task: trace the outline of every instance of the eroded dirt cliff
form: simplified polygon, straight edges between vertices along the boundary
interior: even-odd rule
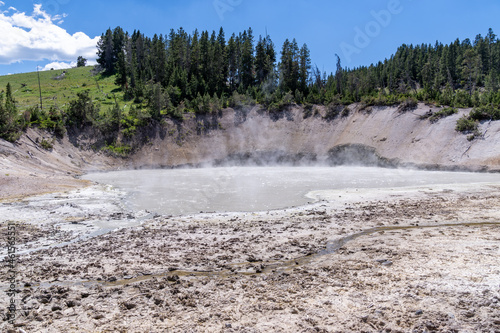
[[[303,108],[292,107],[285,111],[273,113],[265,110],[258,106],[239,110],[227,109],[220,114],[207,117],[188,117],[181,125],[172,121],[165,122],[163,128],[157,128],[150,139],[149,144],[131,156],[127,164],[134,167],[153,166],[167,166],[218,161],[224,160],[229,157],[262,159],[273,162],[283,160],[309,162],[321,162],[336,163],[335,159],[343,158],[346,163],[377,163],[380,158],[390,164],[413,165],[435,168],[461,168],[473,170],[500,170],[500,122],[490,122],[481,124],[480,129],[484,135],[479,139],[468,141],[467,136],[454,130],[457,119],[471,110],[465,108],[456,114],[433,123],[420,117],[431,110],[435,112],[440,109],[420,104],[416,110],[402,113],[395,107],[379,107],[360,111],[360,105],[349,105],[350,113],[346,117],[339,116],[332,120],[325,118],[326,112],[325,107],[315,107],[308,117]],[[342,148],[351,146],[363,147],[358,155],[351,148],[351,152],[342,157]],[[332,151],[338,154],[332,156]]]

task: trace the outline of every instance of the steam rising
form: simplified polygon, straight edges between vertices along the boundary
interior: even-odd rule
[[[319,165],[340,165],[345,164],[379,166],[396,166],[396,161],[380,156],[375,149],[362,143],[352,144],[343,144],[341,139],[346,121],[339,120],[340,124],[323,120],[323,108],[318,106],[314,116],[305,118],[301,108],[292,108],[271,113],[258,107],[240,107],[233,111],[229,110],[222,111],[218,114],[193,116],[180,123],[173,120],[166,120],[166,126],[158,130],[157,136],[162,140],[156,142],[154,150],[138,153],[136,168],[148,167],[197,166],[286,165],[300,166]]]
[[[132,157],[131,168],[170,168],[166,170],[126,171],[94,175],[85,178],[113,185],[130,193],[129,203],[136,208],[174,215],[212,211],[252,211],[277,209],[309,203],[308,194],[314,191],[341,190],[347,188],[376,188],[474,182],[499,182],[498,175],[405,170],[398,167],[414,166],[455,170],[472,166],[475,158],[484,162],[483,142],[476,142],[473,147],[463,145],[461,140],[466,141],[454,131],[456,119],[451,116],[432,126],[419,120],[417,115],[429,111],[422,106],[412,113],[401,114],[396,108],[386,108],[368,113],[353,108],[348,116],[331,119],[325,118],[327,109],[316,105],[308,115],[303,108],[293,107],[277,112],[268,111],[257,106],[223,110],[217,114],[186,116],[182,122],[170,119],[161,126],[148,129],[147,138],[153,137],[152,144],[141,150]],[[182,166],[203,168],[174,168]]]
[[[88,175],[84,178],[112,185],[129,193],[128,203],[135,209],[144,209],[158,213],[176,215],[206,212],[260,211],[284,208],[306,204],[311,201],[309,193],[316,191],[373,188],[387,188],[407,186],[420,186],[432,184],[443,184],[499,181],[500,176],[496,174],[476,174],[452,172],[436,172],[368,167],[343,166],[339,167],[296,167],[276,166],[274,167],[229,167],[186,169],[169,169],[121,171]]]
[[[188,166],[261,165],[361,165],[391,167],[423,167],[431,169],[458,170],[479,170],[491,156],[490,152],[497,139],[492,136],[489,141],[477,142],[469,149],[470,143],[455,131],[456,116],[450,116],[433,125],[418,119],[418,115],[429,110],[422,105],[415,112],[402,114],[394,107],[374,109],[369,115],[354,105],[348,115],[331,119],[326,117],[328,110],[322,106],[315,106],[309,111],[293,106],[281,111],[268,111],[259,106],[239,106],[235,110],[226,109],[218,113],[203,115],[185,115],[184,120],[166,119],[161,126],[149,128],[143,136],[152,142],[150,148],[142,149],[134,155],[129,165],[132,168],[154,168]]]

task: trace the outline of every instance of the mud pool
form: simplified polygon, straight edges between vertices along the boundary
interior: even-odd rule
[[[127,193],[125,201],[128,208],[134,210],[145,210],[160,214],[179,215],[206,212],[250,212],[271,210],[303,205],[318,200],[332,198],[331,191],[349,189],[376,189],[455,184],[482,183],[500,183],[500,174],[411,170],[364,167],[341,166],[343,167],[234,167],[182,169],[131,170],[88,174],[82,178],[112,186]]]
[[[101,182],[84,188],[0,203],[0,215],[16,222],[17,278],[20,286],[18,323],[26,331],[44,331],[46,327],[59,332],[128,331],[132,332],[237,331],[275,332],[306,331],[389,331],[394,332],[431,331],[495,332],[500,322],[499,267],[500,175],[344,167],[332,168],[248,168],[131,171],[87,175]],[[167,216],[176,212],[263,210],[251,213],[226,213]],[[289,209],[266,211],[267,209],[299,205],[314,200],[325,200]],[[9,297],[1,297],[0,310],[7,308]],[[145,211],[145,207],[165,214],[161,216]],[[1,289],[9,288],[5,279],[0,282]]]

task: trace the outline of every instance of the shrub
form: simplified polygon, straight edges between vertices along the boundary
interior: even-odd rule
[[[236,91],[234,91],[232,95],[232,96],[229,97],[228,102],[228,106],[234,108],[242,107],[244,106],[251,105],[255,105],[255,100],[248,94],[241,94]]]
[[[183,115],[186,110],[185,104],[183,100],[177,107],[173,107],[169,108],[168,113],[170,116],[170,117],[179,121],[183,121]]]
[[[448,107],[436,112],[429,117],[430,122],[433,123],[437,122],[439,119],[447,117],[457,113],[457,111],[455,108],[451,107]]]
[[[129,145],[119,145],[115,146],[113,145],[109,145],[101,149],[104,151],[104,152],[116,157],[125,157],[129,155],[131,153],[132,149]]]
[[[40,141],[40,145],[43,149],[47,150],[51,150],[53,147],[53,143],[46,140],[47,139],[42,139],[41,143]]]
[[[95,119],[99,112],[99,106],[94,103],[89,95],[89,90],[85,90],[85,91],[77,93],[77,99],[70,102],[70,104],[67,113],[67,124],[71,126],[77,126],[82,127],[93,123]]]
[[[455,129],[460,132],[466,134],[473,134],[467,138],[470,141],[476,137],[482,135],[479,131],[478,122],[477,120],[469,119],[470,118],[464,116],[460,118],[457,122]]]
[[[470,95],[466,92],[462,90],[457,90],[454,97],[454,101],[453,102],[455,106],[460,107],[468,107],[472,106],[472,100]]]
[[[37,107],[33,107],[33,108],[29,110],[30,116],[30,124],[37,126],[42,129],[45,129],[54,133],[57,137],[62,138],[66,130],[62,114],[59,110],[52,106],[48,112],[41,110]]]
[[[294,103],[294,98],[293,94],[289,91],[284,95],[282,99],[281,104],[285,106],[288,106]]]
[[[342,111],[343,110],[343,106],[339,104],[331,103],[326,107],[326,113],[324,117],[324,118],[328,120],[332,120],[336,118]]]
[[[288,107],[294,103],[294,97],[290,90],[289,92],[288,92],[280,98],[280,94],[274,94],[274,96],[273,100],[268,106],[268,110],[271,112],[279,112],[284,110]]]
[[[481,106],[475,108],[470,112],[469,117],[471,119],[480,121],[485,120],[500,120],[500,111],[498,107],[492,104]]]
[[[344,106],[344,108],[343,108],[341,113],[341,117],[344,117],[342,118],[349,116],[350,112],[350,110],[348,106]]]
[[[296,89],[294,96],[294,100],[295,100],[297,104],[302,104],[304,100],[304,94],[298,89]]]
[[[308,118],[312,116],[313,114],[313,104],[306,103],[304,106],[304,118]]]
[[[398,108],[399,112],[404,112],[411,111],[416,109],[418,105],[418,101],[414,98],[413,97],[409,97],[400,103],[400,104]]]

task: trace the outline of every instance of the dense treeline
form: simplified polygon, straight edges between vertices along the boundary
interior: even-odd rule
[[[337,89],[335,93],[343,93],[343,99],[355,101],[392,94],[402,94],[413,95],[417,100],[437,102],[444,105],[451,105],[461,107],[470,107],[491,103],[500,104],[500,97],[498,93],[500,72],[500,41],[490,28],[486,36],[477,35],[473,41],[466,39],[462,41],[457,39],[453,43],[446,45],[436,42],[436,45],[424,44],[415,46],[411,45],[402,45],[391,58],[368,67],[363,67],[347,71],[342,78],[342,90]],[[331,87],[335,90],[334,78],[330,76]]]
[[[143,97],[152,100],[162,98],[159,109],[167,109],[182,102],[196,112],[204,112],[206,109],[195,107],[204,99],[222,99],[223,103],[236,92],[245,95],[258,103],[283,105],[289,102],[318,104],[364,102],[370,104],[394,104],[411,95],[414,99],[461,107],[468,107],[500,102],[498,91],[500,72],[500,42],[490,28],[486,36],[477,35],[474,41],[467,39],[446,45],[441,44],[402,45],[391,58],[368,67],[345,69],[341,67],[341,59],[337,56],[337,71],[327,76],[311,66],[310,53],[305,43],[300,49],[295,39],[285,41],[278,56],[270,36],[261,37],[255,42],[251,28],[226,40],[223,28],[218,33],[205,31],[188,34],[182,29],[172,30],[167,37],[155,35],[151,40],[136,30],[131,36],[118,27],[103,34],[99,43],[98,61],[108,74],[117,74],[116,82],[127,92],[127,96],[139,102]],[[162,88],[151,88],[157,83]]]
[[[188,108],[200,113],[207,112],[206,100],[215,101],[223,106],[234,93],[246,95],[259,102],[269,102],[280,99],[279,95],[290,91],[297,96],[307,95],[310,84],[309,75],[311,65],[310,54],[306,44],[299,48],[296,40],[286,40],[281,51],[281,61],[278,65],[276,50],[270,36],[260,36],[256,42],[251,28],[238,34],[233,34],[227,41],[223,29],[210,33],[206,31],[189,34],[181,28],[177,31],[171,30],[168,36],[158,35],[150,38],[136,30],[130,35],[118,27],[113,30],[109,29],[102,35],[98,45],[98,62],[107,74],[116,74],[116,83],[123,88],[128,98],[141,102],[144,98],[149,100],[154,116],[158,117],[162,110],[172,110],[182,103]]]
[[[84,92],[64,110],[53,108],[45,111],[35,107],[19,114],[9,84],[0,95],[0,137],[12,141],[19,137],[19,131],[31,124],[51,130],[60,136],[70,127],[93,126],[112,138],[113,143],[119,137],[133,137],[137,128],[167,116],[182,120],[183,114],[189,112],[200,114],[213,113],[223,108],[258,103],[264,105],[271,113],[294,103],[306,105],[306,112],[314,104],[328,105],[327,118],[348,114],[348,109],[340,106],[358,102],[366,106],[402,104],[401,111],[415,106],[418,101],[450,106],[441,113],[429,116],[432,121],[453,114],[454,107],[475,107],[471,114],[457,123],[457,130],[472,133],[471,139],[479,135],[478,121],[500,119],[500,41],[490,28],[486,36],[478,35],[474,39],[456,40],[449,44],[402,45],[390,58],[372,65],[351,69],[343,68],[339,56],[331,59],[336,62],[336,71],[328,76],[311,65],[310,53],[306,43],[300,47],[295,39],[287,39],[278,50],[268,35],[255,38],[251,28],[227,38],[222,27],[218,32],[194,31],[191,35],[181,28],[166,35],[155,35],[151,38],[136,30],[130,35],[119,27],[104,32],[98,43],[98,67],[105,76],[112,76],[122,91],[125,100],[134,102],[127,112],[121,110],[118,102],[108,110],[103,110]]]

